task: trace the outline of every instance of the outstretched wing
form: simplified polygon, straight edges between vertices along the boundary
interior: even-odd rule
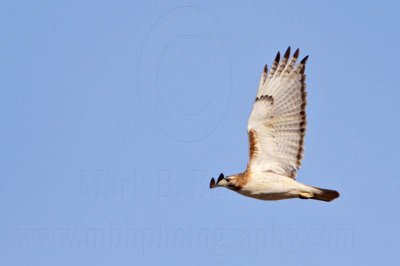
[[[279,51],[276,57],[270,71],[265,67],[260,80],[259,87],[253,109],[248,122],[248,130],[250,153],[250,158],[248,166],[251,171],[273,172],[295,178],[303,157],[303,145],[306,126],[306,111],[305,113],[306,101],[305,66],[308,56],[302,59],[300,63],[296,64],[299,53],[298,48],[290,59],[290,46],[281,60]]]

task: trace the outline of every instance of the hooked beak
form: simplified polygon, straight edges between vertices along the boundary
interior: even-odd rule
[[[218,186],[224,186],[228,183],[227,182],[224,178],[224,175],[221,173],[218,178],[217,182],[215,182],[214,178],[211,179],[210,184],[210,189],[214,188]]]

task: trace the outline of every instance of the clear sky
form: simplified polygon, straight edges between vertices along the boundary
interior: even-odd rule
[[[400,230],[399,223],[400,181],[397,170],[399,159],[399,132],[400,76],[398,68],[400,43],[398,4],[394,1],[245,1],[224,3],[217,1],[21,1],[5,1],[0,9],[0,264],[5,265],[353,265],[393,265],[398,259]],[[305,157],[297,180],[308,184],[340,191],[342,197],[330,203],[298,200],[267,202],[247,198],[223,189],[208,190],[209,179],[221,173],[232,174],[245,170],[248,154],[246,125],[256,92],[259,76],[265,63],[270,64],[278,50],[284,51],[289,46],[301,48],[301,55],[310,55],[307,68],[308,116]]]

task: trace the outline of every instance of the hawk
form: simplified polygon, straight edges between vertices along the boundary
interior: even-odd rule
[[[247,126],[249,145],[249,159],[246,170],[242,173],[225,177],[222,172],[216,182],[213,177],[210,182],[210,189],[218,187],[224,187],[246,196],[262,200],[277,200],[294,198],[319,200],[328,202],[339,197],[339,193],[334,190],[318,188],[300,183],[296,181],[296,174],[301,165],[304,151],[304,139],[306,127],[306,82],[305,67],[308,57],[304,57],[300,62],[296,64],[299,54],[298,48],[291,57],[291,51],[289,46],[281,60],[279,51],[277,54],[270,70],[265,66],[261,76],[255,101]]]

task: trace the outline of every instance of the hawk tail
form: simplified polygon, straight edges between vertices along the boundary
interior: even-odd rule
[[[310,199],[325,201],[329,202],[339,197],[340,196],[339,192],[334,190],[326,189],[321,188],[313,187],[315,189],[313,192],[314,196]]]

